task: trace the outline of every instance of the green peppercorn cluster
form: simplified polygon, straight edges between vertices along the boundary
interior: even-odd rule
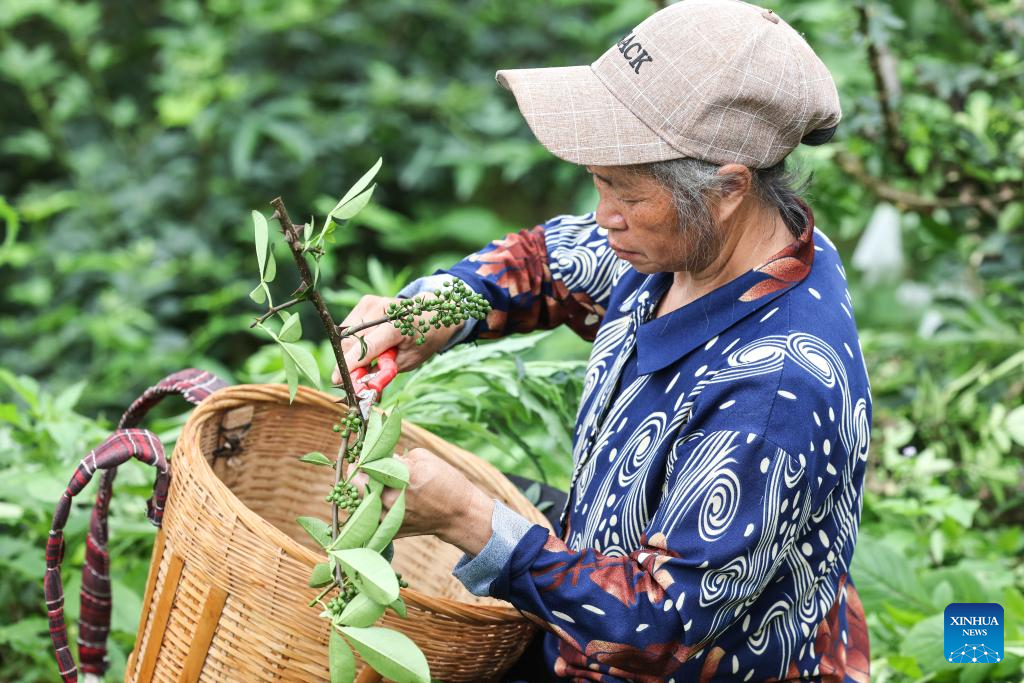
[[[339,423],[335,424],[333,428],[334,432],[339,433],[343,439],[354,433],[358,435],[363,423],[363,419],[358,413],[354,412],[341,419]]]
[[[346,580],[340,589],[338,594],[327,603],[327,609],[335,616],[339,616],[345,608],[358,593],[355,587]]]
[[[489,302],[483,297],[469,289],[461,280],[444,282],[443,289],[434,290],[435,299],[428,299],[419,297],[399,301],[388,306],[386,311],[393,324],[403,335],[416,337],[416,344],[425,344],[425,335],[431,327],[436,329],[458,325],[469,318],[483,319],[491,309]],[[425,312],[432,312],[436,314],[428,321],[420,317]]]
[[[397,579],[398,583],[401,588],[408,588],[410,584],[403,579],[401,573],[395,571],[395,575]]]
[[[335,503],[339,508],[347,510],[353,510],[359,505],[360,499],[358,489],[351,483],[340,482],[332,488],[326,499],[327,502]]]

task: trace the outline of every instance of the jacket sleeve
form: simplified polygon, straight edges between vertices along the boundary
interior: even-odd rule
[[[663,499],[642,536],[640,549],[626,556],[608,556],[591,548],[573,549],[538,525],[524,532],[503,562],[489,561],[500,568],[489,585],[490,595],[507,600],[536,622],[559,636],[560,659],[577,668],[597,662],[606,673],[669,675],[744,615],[748,602],[754,600],[775,576],[783,556],[792,550],[797,532],[810,515],[809,492],[802,467],[789,454],[759,435],[724,430],[690,435],[678,441],[673,454],[677,466],[668,475]]]
[[[614,279],[622,263],[608,247],[606,230],[597,226],[592,213],[579,216],[558,216],[540,225],[514,233],[493,242],[449,268],[411,283],[398,296],[409,297],[435,288],[446,279],[458,278],[490,302],[492,310],[483,321],[469,321],[453,343],[481,338],[497,338],[511,334],[552,328],[564,322],[585,340],[594,340],[609,301]]]

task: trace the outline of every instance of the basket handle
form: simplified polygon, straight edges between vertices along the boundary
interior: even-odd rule
[[[107,520],[114,478],[119,465],[133,458],[155,467],[157,474],[152,496],[147,503],[147,516],[156,527],[161,525],[170,477],[169,467],[161,441],[150,431],[134,428],[151,408],[168,395],[179,394],[194,405],[227,384],[209,372],[189,369],[170,375],[148,389],[132,403],[119,422],[117,430],[80,462],[56,508],[47,544],[44,591],[49,619],[49,628],[61,677],[65,683],[77,683],[78,673],[68,643],[63,607],[64,597],[60,571],[64,552],[63,530],[70,511],[72,498],[82,491],[98,470],[103,472],[93,510],[87,539],[81,591],[79,657],[86,679],[100,680],[108,667],[106,643],[110,627],[111,605]]]

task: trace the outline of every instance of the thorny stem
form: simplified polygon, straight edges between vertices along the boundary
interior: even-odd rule
[[[340,332],[319,292],[314,288],[314,279],[305,258],[299,233],[290,219],[282,199],[278,197],[270,202],[275,209],[274,217],[279,221],[284,236],[297,267],[305,292],[305,296],[315,307],[330,341],[341,377],[349,411],[358,410],[358,401],[353,383],[343,353]],[[341,480],[344,455],[347,450],[348,438],[346,436],[342,449],[335,466],[335,487]],[[337,539],[339,528],[339,512],[337,503],[332,503],[332,541]],[[335,580],[341,586],[342,576],[340,567],[336,567]],[[364,434],[365,424],[360,426],[359,435]]]
[[[338,327],[331,316],[324,301],[313,285],[313,277],[302,250],[302,242],[296,229],[291,221],[281,198],[279,196],[270,202],[275,209],[274,217],[279,221],[283,233],[299,272],[302,283],[307,290],[307,297],[317,310],[324,328],[328,335],[343,382],[349,409],[357,407],[357,396],[344,357]]]
[[[305,299],[299,298],[295,298],[288,301],[270,308],[250,325],[250,328],[253,328],[265,321],[274,314],[302,302]]]

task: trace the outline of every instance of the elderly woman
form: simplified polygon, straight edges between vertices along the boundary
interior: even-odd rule
[[[559,217],[496,241],[450,268],[407,286],[403,297],[430,291],[456,277],[489,300],[494,310],[475,326],[434,331],[422,347],[381,326],[368,333],[369,357],[397,345],[399,367],[409,369],[452,344],[567,324],[593,345],[574,435],[573,476],[559,535],[532,524],[487,496],[430,453],[419,448],[406,455],[411,474],[404,534],[436,533],[467,553],[454,572],[472,592],[505,599],[546,630],[531,680],[682,681],[868,680],[868,641],[863,610],[848,573],[857,535],[870,427],[869,389],[842,264],[784,171],[784,159],[800,142],[818,144],[831,138],[841,114],[831,75],[803,39],[773,12],[733,0],[684,0],[649,17],[590,66],[499,71],[497,81],[511,91],[537,139],[555,155],[587,168],[601,198],[594,214]],[[366,297],[344,324],[379,315],[390,299]],[[350,367],[363,365],[357,347],[347,349]]]

